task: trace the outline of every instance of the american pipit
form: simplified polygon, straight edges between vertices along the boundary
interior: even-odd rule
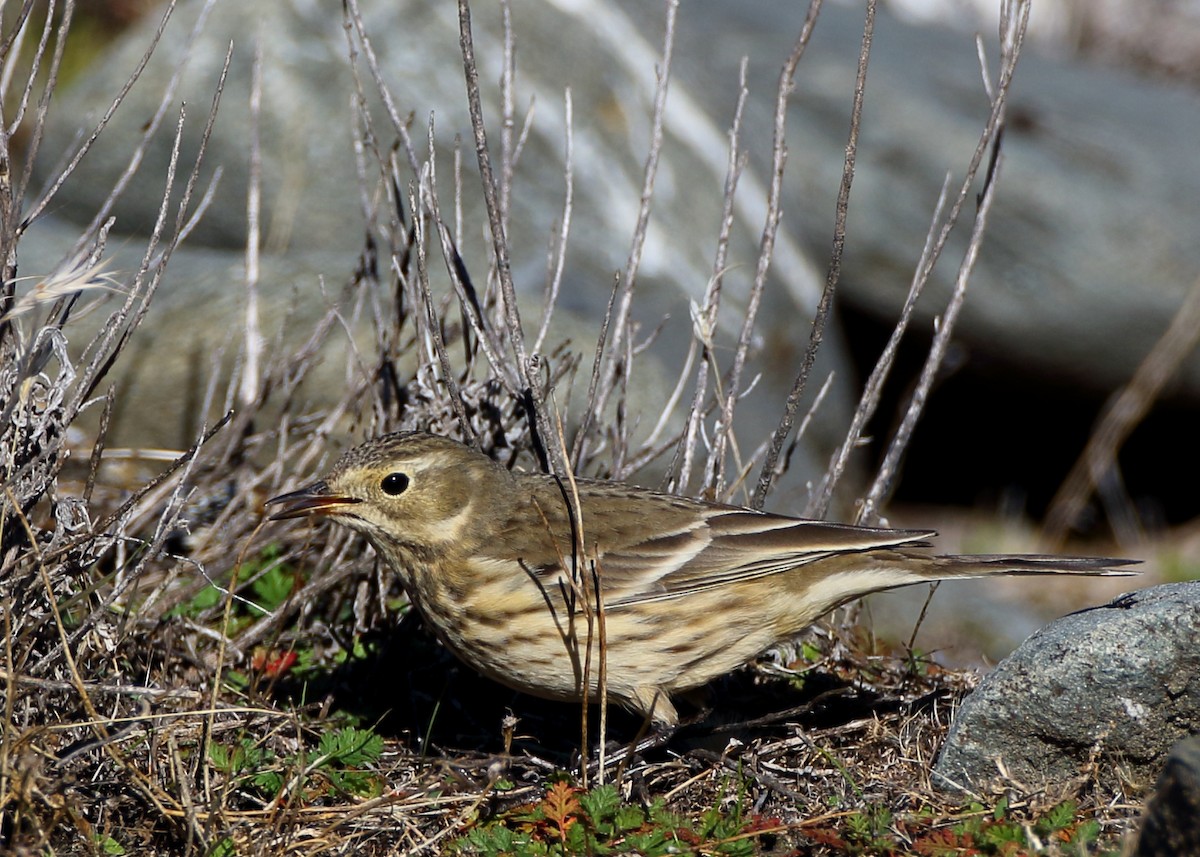
[[[1115,574],[1132,560],[1049,556],[935,556],[926,549],[933,531],[866,528],[794,518],[667,495],[620,483],[577,479],[579,516],[571,513],[570,488],[547,475],[509,471],[481,453],[450,439],[416,432],[382,436],[347,452],[323,480],[268,502],[282,506],[272,519],[322,515],[361,532],[400,577],[414,605],[445,645],[469,666],[515,689],[551,699],[574,700],[599,694],[601,635],[608,698],[666,724],[677,722],[670,695],[700,686],[798,633],[830,609],[867,593],[936,579],[1004,574]]]

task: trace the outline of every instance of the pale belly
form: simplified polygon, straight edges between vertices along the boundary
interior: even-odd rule
[[[762,616],[743,616],[738,608],[745,603],[734,589],[699,602],[686,598],[617,607],[589,617],[579,604],[570,611],[559,593],[533,600],[527,591],[506,587],[506,591],[474,591],[469,599],[450,605],[445,597],[437,599],[446,609],[435,612],[419,605],[442,642],[463,661],[489,677],[524,693],[559,700],[580,700],[586,677],[587,697],[594,702],[600,695],[602,667],[608,697],[636,708],[654,691],[670,694],[697,687],[742,665],[777,641],[778,634]]]

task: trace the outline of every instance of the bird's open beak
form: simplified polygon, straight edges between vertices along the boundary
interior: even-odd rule
[[[296,491],[281,495],[268,500],[265,505],[269,506],[279,504],[283,507],[271,516],[269,520],[281,520],[308,516],[333,514],[343,507],[361,502],[358,498],[351,497],[332,493],[325,481],[319,481]]]

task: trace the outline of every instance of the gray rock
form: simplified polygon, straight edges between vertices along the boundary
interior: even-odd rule
[[[578,10],[529,0],[513,4],[519,52],[518,111],[536,105],[531,131],[516,172],[511,236],[519,285],[536,294],[545,278],[545,248],[563,209],[563,90],[570,86],[574,103],[575,209],[565,302],[571,309],[595,312],[606,304],[614,271],[624,265],[635,219],[648,140],[658,38],[605,2]],[[351,77],[342,20],[323,6],[296,0],[268,4],[218,2],[183,73],[179,96],[195,115],[208,100],[228,44],[234,42],[233,62],[208,160],[226,172],[215,204],[194,235],[199,244],[239,248],[245,243],[245,189],[248,178],[247,116],[254,33],[264,33],[263,155],[265,217],[276,253],[327,249],[357,252],[365,225],[355,172]],[[724,130],[736,91],[735,68],[725,82],[725,111],[710,113],[689,98],[681,80],[668,117],[655,213],[642,270],[652,322],[665,310],[688,321],[683,296],[700,297],[710,276],[726,159]],[[434,114],[443,194],[452,188],[449,154],[456,138],[470,139],[455,14],[449,5],[366,1],[365,23],[402,117],[409,117],[418,157],[425,156],[425,123]],[[184,4],[170,25],[145,75],[86,161],[86,180],[68,186],[69,213],[87,214],[97,206],[124,164],[160,94],[161,84],[179,60],[200,4]],[[143,51],[156,21],[149,19],[127,34],[98,70],[65,94],[47,132],[46,165],[74,140],[82,118],[97,115]],[[159,183],[171,145],[162,133],[146,158],[139,189],[129,192],[116,209],[119,232],[146,232],[157,212]],[[763,216],[753,202],[764,186],[752,172],[743,178],[744,199],[734,230],[732,303],[748,281]],[[815,305],[821,277],[785,233],[775,261],[775,284],[807,311]],[[499,18],[490,8],[475,11],[474,26],[488,117],[498,124]],[[468,174],[475,157],[469,144],[464,151],[468,232],[459,247],[469,260],[486,259],[477,181]],[[396,134],[382,123],[374,131],[388,143]],[[374,103],[376,123],[387,122]]]
[[[227,391],[244,350],[246,298],[243,254],[232,249],[182,246],[171,257],[162,287],[151,302],[146,318],[100,390],[115,382],[117,393],[107,447],[184,449],[193,442],[203,425],[212,426],[230,404]],[[336,251],[316,249],[285,254],[266,254],[261,258],[258,312],[267,361],[299,351],[325,316],[336,307],[340,317],[321,344],[319,355],[289,404],[278,389],[260,414],[264,425],[279,417],[286,403],[291,417],[336,405],[349,387],[374,376],[377,350],[369,297],[359,300],[344,287],[353,260]],[[79,229],[52,217],[33,225],[20,244],[22,257],[33,271],[72,243]],[[670,393],[675,375],[651,356],[638,362],[638,383],[627,392],[632,413],[656,413]],[[557,310],[545,341],[547,353],[567,342],[589,357],[597,334],[596,323],[564,308]],[[115,307],[89,295],[67,328],[77,351],[86,345]],[[137,242],[112,241],[106,271],[121,281],[138,269],[143,251]],[[576,420],[586,400],[586,384],[578,380],[567,390],[559,390],[559,401]],[[101,414],[98,407],[85,411],[75,428],[92,433]],[[524,317],[537,321],[540,308],[529,296],[521,304]],[[415,350],[402,355],[400,372],[415,373]],[[215,376],[215,395],[207,411],[200,406]],[[321,271],[335,272],[322,282]]]
[[[1200,854],[1200,735],[1195,735],[1178,743],[1168,755],[1162,774],[1156,784],[1154,796],[1148,804],[1134,857],[1171,857]]]
[[[293,282],[311,300],[318,277],[340,283],[353,265],[365,228],[353,150],[352,84],[342,20],[323,6],[297,1],[247,5],[220,0],[183,71],[178,98],[188,104],[192,124],[183,158],[193,149],[217,74],[231,39],[234,59],[208,157],[209,171],[219,164],[225,172],[215,203],[190,242],[229,251],[216,276],[170,273],[162,291],[188,292],[200,307],[207,306],[208,288],[236,263],[243,238],[248,153],[247,122],[253,34],[264,33],[263,155],[264,216],[269,253],[283,258],[289,281],[276,285],[270,273],[262,288],[274,300],[289,302]],[[598,326],[615,271],[624,266],[635,221],[647,145],[659,38],[605,2],[579,9],[526,0],[513,5],[519,43],[518,112],[535,103],[532,129],[515,173],[511,238],[517,287],[526,295],[539,296],[545,279],[546,247],[563,208],[563,89],[570,85],[574,103],[575,207],[561,308]],[[640,273],[636,318],[648,329],[669,315],[654,356],[673,374],[692,337],[687,299],[700,297],[708,284],[719,224],[727,145],[724,132],[737,88],[732,69],[725,82],[726,108],[712,118],[680,83],[673,85],[653,218]],[[449,212],[454,139],[470,139],[455,16],[446,4],[365,2],[361,4],[383,71],[422,158],[427,118],[434,114],[443,210]],[[57,211],[83,219],[96,209],[125,163],[159,97],[162,84],[179,63],[200,4],[182,5],[142,79],[61,197]],[[762,342],[788,354],[788,368],[754,392],[743,408],[756,442],[778,421],[781,386],[788,384],[807,334],[821,279],[787,232],[781,234],[762,315]],[[47,169],[101,110],[144,50],[154,19],[130,31],[96,69],[61,98],[52,117],[43,154]],[[716,346],[729,355],[747,298],[763,216],[764,184],[750,169],[742,178]],[[135,182],[116,208],[117,231],[142,234],[154,219],[170,136],[160,131]],[[843,370],[824,406],[810,446],[794,459],[793,486],[823,470],[830,444],[844,431],[851,376]],[[458,245],[472,271],[486,271],[488,250],[472,150],[464,150],[466,224]],[[499,18],[491,8],[475,10],[475,30],[488,116],[498,128]],[[809,398],[832,366],[847,364],[832,330]],[[191,332],[209,327],[215,340],[229,326],[214,310],[186,316]],[[376,133],[386,148],[395,134],[376,101],[371,101]],[[173,314],[138,336],[174,342]],[[575,349],[590,355],[594,330]]]
[[[1174,743],[1200,729],[1200,586],[1200,581],[1157,586],[1125,595],[1110,604],[1068,615],[1037,632],[983,680],[979,688],[966,698],[954,721],[933,771],[935,784],[955,790],[986,791],[994,781],[1007,777],[1030,788],[1072,780],[1095,758],[1101,769],[1115,764],[1148,781],[1160,771],[1163,758]]]
[[[1168,324],[1200,270],[1200,209],[1191,202],[1200,194],[1200,148],[1184,142],[1200,138],[1200,97],[1192,87],[1153,81],[1095,63],[1055,60],[1028,48],[1021,56],[1013,83],[999,192],[956,337],[976,358],[1039,383],[1044,376],[1102,395],[1126,381]],[[903,303],[941,183],[949,169],[957,188],[987,112],[973,40],[937,28],[908,26],[881,12],[877,20],[850,212],[841,299],[890,324]],[[789,124],[787,226],[817,260],[826,257],[849,119],[850,96],[862,26],[861,11],[825,6],[799,71]],[[780,61],[794,37],[805,9],[783,1],[748,3],[697,0],[683,7],[678,73],[695,91],[718,94],[740,55],[772,60],[749,65],[754,110],[768,111]],[[917,325],[927,330],[944,309],[967,236],[960,227],[919,306]],[[1200,352],[1186,361],[1173,394],[1195,402],[1200,395]],[[762,158],[770,142],[752,136],[770,127],[752,112],[750,151]],[[982,32],[994,64],[996,33]],[[637,0],[626,0],[623,7],[636,14]]]
[[[1124,381],[1163,330],[1200,265],[1200,210],[1190,202],[1200,193],[1200,148],[1180,144],[1200,135],[1195,93],[1109,69],[1048,60],[1027,52],[1018,69],[1000,194],[957,337],[970,353],[1001,370],[1055,378],[1098,393]],[[513,5],[518,47],[518,114],[534,103],[532,130],[516,172],[512,239],[518,287],[536,296],[544,279],[544,249],[562,208],[563,88],[570,85],[575,105],[575,215],[562,305],[583,318],[597,318],[615,270],[624,265],[639,193],[661,29],[662,7],[634,0],[602,0],[573,4],[523,0]],[[216,204],[193,242],[232,250],[243,242],[249,72],[254,33],[264,33],[264,202],[270,252],[312,267],[291,277],[311,297],[318,275],[339,283],[351,267],[365,228],[352,151],[351,79],[340,17],[307,0],[254,4],[219,1],[183,76],[179,98],[189,103],[193,144],[229,39],[234,41],[234,62],[208,160],[226,171]],[[751,166],[741,181],[717,347],[728,354],[753,271],[770,149],[770,116],[779,68],[804,12],[783,0],[744,4],[696,0],[682,5],[654,216],[641,274],[638,318],[650,326],[669,314],[657,354],[671,368],[692,336],[685,300],[700,296],[709,280],[725,162],[725,133],[737,95],[737,64],[748,55],[750,96],[743,138]],[[960,34],[902,25],[881,13],[877,26],[843,273],[842,300],[881,319],[892,319],[906,290],[943,174],[964,167],[986,113],[972,40]],[[860,12],[826,6],[800,71],[791,109],[784,221],[764,305],[757,362],[765,380],[742,407],[747,439],[769,431],[803,349],[830,239],[861,25]],[[453,139],[469,139],[455,18],[448,4],[364,2],[367,23],[387,81],[422,155],[426,118],[435,113],[440,173],[447,189]],[[179,57],[198,4],[182,5],[147,73],[61,198],[58,213],[88,217],[112,184]],[[55,103],[44,155],[49,166],[104,105],[142,51],[153,20],[127,35],[95,70]],[[793,489],[822,468],[829,444],[840,436],[854,385],[835,333],[816,380],[836,365],[839,380],[792,481]],[[117,209],[118,231],[139,234],[153,218],[170,140],[161,132],[138,178]],[[496,10],[482,5],[475,10],[476,41],[493,128],[500,56]],[[944,304],[964,238],[960,229],[918,310],[917,328],[928,331]],[[462,251],[474,271],[487,265],[477,185],[467,174]],[[1195,401],[1200,391],[1199,353],[1185,364],[1174,393]],[[394,133],[373,102],[378,139],[388,145]],[[163,289],[198,291],[204,286],[172,275]]]

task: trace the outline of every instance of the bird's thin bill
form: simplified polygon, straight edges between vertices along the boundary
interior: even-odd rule
[[[265,505],[283,505],[281,509],[272,515],[269,520],[281,520],[316,515],[330,514],[345,506],[360,502],[360,499],[330,493],[328,486],[323,482],[318,482],[301,489],[275,497],[267,501]]]

